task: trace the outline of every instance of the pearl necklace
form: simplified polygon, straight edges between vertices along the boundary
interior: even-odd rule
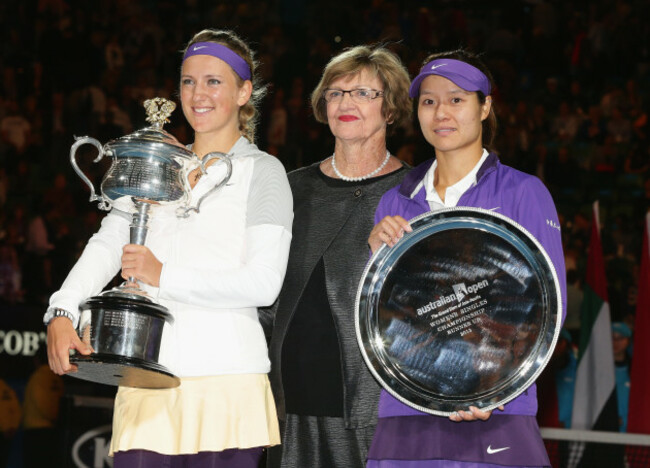
[[[355,177],[349,177],[345,176],[339,172],[335,162],[335,153],[331,157],[331,162],[332,168],[335,174],[342,180],[350,182],[355,182],[364,180],[373,176],[379,172],[385,167],[389,160],[391,155],[387,149],[385,158],[381,165],[371,172],[363,176]]]

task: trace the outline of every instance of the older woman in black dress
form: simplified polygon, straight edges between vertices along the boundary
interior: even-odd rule
[[[376,422],[376,409],[380,388],[365,366],[357,345],[354,328],[354,301],[358,282],[369,257],[367,239],[373,224],[373,213],[382,193],[400,182],[408,168],[386,148],[386,132],[390,126],[402,124],[411,117],[411,103],[408,95],[409,77],[398,57],[383,47],[358,46],[344,51],[329,62],[311,100],[316,120],[328,124],[335,139],[334,152],[320,162],[290,173],[289,177],[294,199],[294,223],[289,263],[282,291],[276,304],[270,351],[272,363],[272,383],[283,426],[282,446],[271,451],[270,466],[295,467],[363,467]]]

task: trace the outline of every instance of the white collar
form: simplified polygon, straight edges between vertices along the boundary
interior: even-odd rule
[[[484,148],[480,159],[468,174],[451,186],[447,187],[445,194],[445,198],[444,203],[441,199],[434,187],[434,183],[435,171],[437,167],[437,160],[435,160],[425,175],[422,182],[416,190],[419,190],[423,184],[426,192],[426,198],[432,210],[437,209],[456,206],[462,195],[471,187],[477,183],[476,174],[490,153]]]

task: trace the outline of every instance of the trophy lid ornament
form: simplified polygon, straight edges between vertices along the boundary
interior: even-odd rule
[[[156,97],[145,101],[144,104],[147,114],[146,121],[151,123],[155,128],[161,128],[165,123],[169,123],[169,117],[176,107],[175,103],[164,98]]]
[[[168,155],[172,154],[176,158],[181,158],[189,160],[198,160],[197,156],[183,144],[178,141],[175,137],[163,129],[163,125],[170,122],[169,118],[177,106],[174,102],[164,98],[158,97],[145,100],[143,104],[147,115],[145,120],[152,125],[136,131],[131,134],[109,141],[105,146],[107,150],[117,151],[130,150],[134,145],[153,144],[159,143],[163,146],[155,146],[155,150],[161,155]]]

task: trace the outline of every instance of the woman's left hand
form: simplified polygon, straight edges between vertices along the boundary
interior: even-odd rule
[[[128,244],[123,247],[122,264],[122,269],[121,276],[126,280],[132,277],[146,284],[157,287],[158,288],[162,269],[162,264],[154,255],[147,246],[133,244]]]
[[[462,411],[464,410],[457,411],[449,416],[449,419],[455,422],[470,421],[480,420],[485,421],[489,419],[493,411],[484,411],[474,406],[470,406],[468,411]],[[504,406],[502,405],[497,408],[502,411],[504,410]]]
[[[389,247],[393,247],[403,236],[405,232],[412,232],[409,222],[398,214],[397,216],[386,216],[378,223],[374,227],[369,235],[368,244],[373,254],[380,248],[383,243],[386,243]]]

